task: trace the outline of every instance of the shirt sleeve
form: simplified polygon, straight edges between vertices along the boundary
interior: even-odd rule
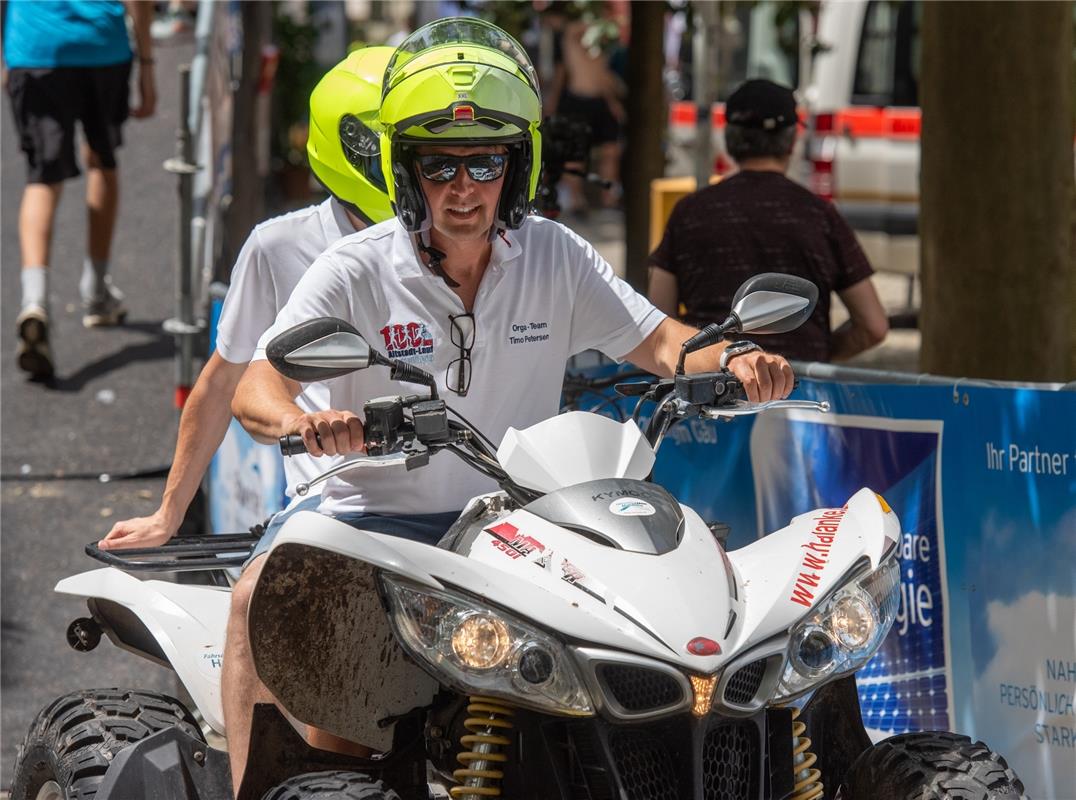
[[[259,232],[256,228],[247,239],[237,258],[216,330],[216,350],[226,361],[236,364],[245,364],[251,360],[260,336],[273,322],[277,309],[277,302],[273,275],[260,238]]]
[[[260,338],[252,360],[265,360],[265,346],[278,334],[302,322],[321,317],[352,318],[350,302],[350,286],[345,271],[329,252],[318,257],[302,277],[271,325]]]
[[[612,268],[594,249],[590,244],[569,233],[572,240],[569,244],[570,266],[573,272],[573,298],[570,347],[573,355],[589,349],[595,349],[620,362],[659,326],[666,316],[626,282],[616,276]]]
[[[837,271],[834,279],[833,290],[839,292],[871,276],[874,272],[865,253],[859,243],[854,232],[837,209],[832,203],[827,203],[831,224],[831,238],[834,255],[837,262]]]

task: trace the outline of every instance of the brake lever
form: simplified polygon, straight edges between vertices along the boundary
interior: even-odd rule
[[[615,383],[613,389],[620,397],[637,397],[645,394],[653,387],[653,382],[638,381]]]
[[[313,487],[341,473],[360,468],[383,468],[403,465],[408,471],[426,465],[429,461],[430,451],[426,449],[413,451],[401,451],[379,456],[359,456],[345,461],[333,467],[309,481],[298,483],[295,488],[296,494],[300,496],[306,496]]]
[[[784,399],[758,403],[754,403],[744,400],[736,400],[721,406],[703,406],[699,408],[700,416],[710,419],[718,419],[724,417],[731,417],[744,416],[774,409],[791,409],[810,410],[825,413],[830,410],[830,405],[827,401],[793,400]]]

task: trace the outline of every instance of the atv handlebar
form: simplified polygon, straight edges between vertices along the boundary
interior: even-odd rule
[[[279,437],[279,447],[282,455],[286,457],[303,454],[307,453],[307,446],[301,434],[287,434]]]

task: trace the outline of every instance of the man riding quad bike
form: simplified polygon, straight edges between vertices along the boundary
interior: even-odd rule
[[[231,759],[206,746],[190,714],[173,700],[117,690],[79,692],[57,701],[39,715],[16,764],[15,798],[228,798],[240,762],[235,797],[273,800],[429,798],[795,798],[901,796],[1019,797],[1023,788],[999,756],[954,734],[911,734],[872,747],[860,721],[851,675],[874,655],[893,622],[899,585],[899,521],[882,498],[863,488],[842,507],[809,511],[750,546],[729,553],[700,516],[649,480],[657,448],[671,424],[694,417],[727,418],[785,407],[823,409],[816,403],[783,399],[793,387],[787,362],[750,348],[728,348],[725,334],[789,331],[811,314],[818,291],[786,275],[762,275],[744,286],[727,321],[696,332],[663,317],[618,280],[586,244],[556,224],[526,216],[536,182],[537,85],[524,51],[500,30],[475,20],[442,20],[411,35],[386,71],[381,112],[385,173],[393,175],[397,219],[349,238],[320,258],[301,280],[237,395],[235,409],[251,431],[295,451],[354,454],[295,491],[325,483],[320,513],[296,512],[266,544],[215,536],[215,542],[93,555],[115,565],[61,581],[58,591],[87,597],[92,615],[73,624],[68,636],[78,649],[91,649],[101,636],[175,669],[208,726],[228,736]],[[639,399],[639,415],[624,424],[581,411],[558,416],[550,366],[591,346],[667,377],[620,388]],[[226,670],[237,629],[252,673],[274,702],[256,704],[240,752],[221,695],[221,652]],[[241,591],[133,579],[120,569],[210,566],[246,561],[252,549],[263,551]],[[788,601],[806,542],[822,549],[825,563],[808,606]],[[331,408],[351,411],[293,412],[290,395],[310,381],[329,381]],[[406,528],[420,514],[450,514],[456,521],[432,537]],[[309,746],[295,730],[313,728],[344,753]],[[526,313],[510,314],[492,298],[523,303]],[[393,93],[429,79],[433,89]]]

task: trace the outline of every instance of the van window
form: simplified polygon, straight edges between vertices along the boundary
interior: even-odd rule
[[[733,13],[724,19],[716,45],[718,52],[718,99],[723,102],[744,80],[752,78],[765,78],[795,89],[799,86],[799,69],[800,25],[798,5],[762,2],[754,4],[735,4]]]
[[[872,0],[868,5],[865,13],[855,74],[852,102],[858,105],[889,106],[917,106],[920,58],[920,29],[921,7],[918,2],[892,2],[888,0]]]

